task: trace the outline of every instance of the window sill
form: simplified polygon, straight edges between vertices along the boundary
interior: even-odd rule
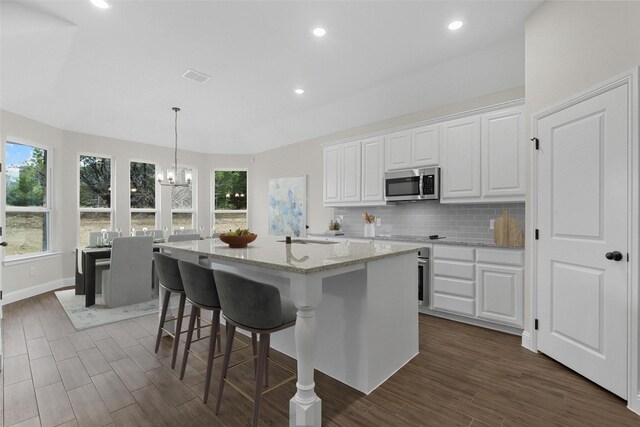
[[[37,261],[49,258],[58,257],[62,255],[62,251],[55,251],[53,252],[46,252],[34,254],[18,255],[9,257],[3,261],[3,266],[8,266],[17,265],[34,261]]]

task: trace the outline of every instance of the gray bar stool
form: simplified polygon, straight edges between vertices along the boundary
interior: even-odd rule
[[[161,287],[165,290],[158,329],[155,348],[155,352],[158,352],[163,331],[174,338],[171,366],[172,370],[175,366],[180,337],[184,312],[186,298],[182,280],[178,266],[178,259],[156,251],[153,255],[153,259]],[[170,297],[172,293],[178,293],[180,296],[178,313],[176,317],[168,319],[166,318]],[[176,321],[174,334],[168,331],[164,328],[165,323],[170,321]]]
[[[220,329],[220,313],[221,309],[214,277],[213,270],[198,264],[180,260],[178,264],[187,299],[192,306],[181,369],[180,379],[183,379],[189,354],[193,355],[207,365],[203,402],[206,403],[208,399],[213,362],[216,357],[215,352],[216,341],[218,345],[218,351],[220,351],[220,341],[218,336]],[[200,339],[193,340],[193,333],[196,317],[199,318],[201,309],[213,311],[210,334],[202,339],[209,338],[209,347],[206,362],[190,349],[192,343]],[[230,343],[227,347],[227,352],[231,353],[233,337],[227,337]],[[245,345],[237,350],[249,347]]]
[[[223,313],[227,326],[228,335],[217,399],[215,413],[219,413],[225,382],[229,384],[243,395],[254,402],[252,425],[257,426],[262,394],[266,393],[296,378],[296,372],[274,360],[270,359],[293,375],[275,386],[268,388],[268,366],[270,339],[270,334],[290,327],[295,325],[297,310],[292,300],[281,296],[277,288],[271,285],[253,281],[238,275],[223,271],[215,271],[214,275]],[[257,359],[255,394],[253,398],[246,394],[226,378],[229,367],[230,353],[230,348],[235,332],[236,327],[259,335],[259,345]],[[254,358],[251,358],[231,366],[236,366]]]

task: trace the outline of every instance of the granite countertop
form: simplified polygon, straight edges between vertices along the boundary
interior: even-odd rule
[[[405,242],[415,244],[424,244],[426,243],[435,244],[469,246],[493,248],[508,249],[523,250],[525,247],[503,246],[499,246],[494,243],[482,242],[473,242],[449,238],[431,239],[427,236],[419,236],[391,235],[387,236],[379,235],[373,238],[364,237],[364,236],[356,234],[346,234],[334,236],[326,235],[322,233],[308,233],[308,236],[343,239],[368,239],[381,242],[388,241]]]
[[[157,244],[158,247],[173,250],[183,250],[217,260],[252,265],[264,268],[306,274],[315,273],[368,262],[384,258],[416,252],[422,246],[418,245],[398,245],[377,241],[373,243],[366,243],[343,241],[334,243],[315,239],[293,239],[294,243],[288,245],[284,243],[284,238],[278,238],[271,236],[259,236],[256,240],[249,244],[247,248],[233,249],[218,239],[209,239],[192,241]]]

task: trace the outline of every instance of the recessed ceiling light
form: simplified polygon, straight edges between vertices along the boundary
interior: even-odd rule
[[[463,22],[458,20],[452,22],[448,25],[448,29],[454,31],[459,29],[463,26]]]
[[[295,93],[299,95],[304,94],[304,89],[300,88],[298,88],[294,90],[294,94]]]
[[[101,9],[106,9],[110,8],[110,4],[105,0],[90,0],[93,5]]]
[[[312,29],[312,34],[317,37],[323,37],[326,35],[327,31],[324,27],[318,26],[317,26]]]

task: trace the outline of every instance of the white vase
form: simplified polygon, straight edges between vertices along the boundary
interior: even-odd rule
[[[375,225],[372,223],[365,223],[364,228],[364,237],[375,237]]]

